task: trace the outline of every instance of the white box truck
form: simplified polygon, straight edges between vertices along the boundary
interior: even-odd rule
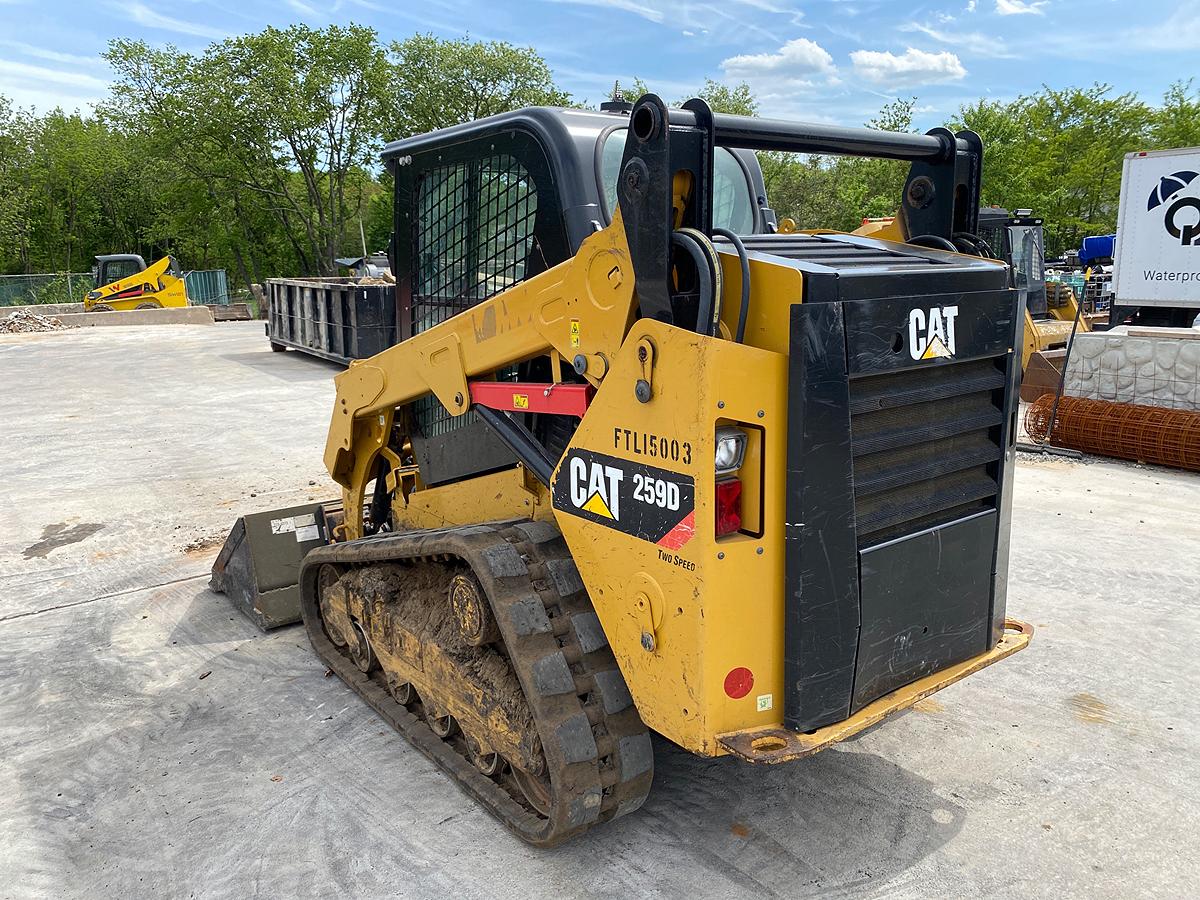
[[[1200,147],[1129,153],[1124,157],[1114,262],[1112,325],[1127,322],[1152,325],[1190,326],[1200,312]]]

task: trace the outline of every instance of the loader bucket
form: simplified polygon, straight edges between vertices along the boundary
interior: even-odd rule
[[[213,566],[210,586],[215,592],[223,593],[264,631],[301,620],[298,580],[301,562],[308,551],[326,542],[318,525],[322,515],[320,502],[301,506],[246,515],[237,520]]]
[[[1020,391],[1020,400],[1031,404],[1044,394],[1052,394],[1057,393],[1062,375],[1062,367],[1066,353],[1065,349],[1035,351],[1030,357],[1028,365],[1023,375]]]

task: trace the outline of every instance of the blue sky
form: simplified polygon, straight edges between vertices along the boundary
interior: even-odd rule
[[[84,108],[104,95],[109,72],[98,56],[110,38],[129,36],[194,52],[225,36],[303,21],[313,25],[352,21],[373,26],[386,41],[421,31],[532,45],[548,60],[559,83],[583,101],[600,102],[616,79],[641,78],[670,101],[691,93],[707,79],[749,83],[761,100],[764,114],[858,125],[894,96],[917,97],[920,126],[939,124],[965,103],[984,95],[1005,100],[1048,84],[1055,88],[1104,81],[1156,103],[1169,82],[1200,73],[1200,4],[1193,0],[951,0],[944,2],[861,0],[716,0],[707,3],[666,0],[400,0],[215,0],[64,0],[0,0],[0,92],[22,106]]]

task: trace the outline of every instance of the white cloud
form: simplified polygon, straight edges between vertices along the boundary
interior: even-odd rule
[[[765,12],[776,13],[792,12],[792,11],[775,3],[770,0],[733,0],[735,3]],[[799,15],[804,15],[800,12]]]
[[[287,5],[298,14],[302,16],[306,16],[310,18],[316,18],[320,15],[316,9],[300,0],[287,0]]]
[[[1044,15],[1043,8],[1048,5],[1048,0],[1031,0],[1027,2],[1023,0],[995,0],[995,10],[998,15],[1016,15],[1027,14]]]
[[[225,32],[203,25],[174,18],[158,13],[141,3],[123,3],[121,7],[132,21],[145,27],[216,40],[221,40],[228,36]]]
[[[865,81],[897,87],[904,87],[961,80],[967,72],[956,55],[947,51],[931,53],[908,47],[903,55],[897,55],[890,52],[859,50],[849,54],[855,70]]]
[[[977,5],[977,0],[969,0],[965,8],[965,12],[970,13],[975,13]]]
[[[33,107],[43,112],[59,107],[69,111],[83,108],[102,99],[107,91],[108,83],[101,79],[85,73],[71,72],[8,60],[0,60],[0,93],[9,98],[17,107]]]
[[[774,0],[732,0],[723,4],[712,2],[680,2],[676,0],[545,0],[551,3],[597,8],[632,14],[656,24],[707,34],[709,29],[721,35],[725,43],[733,45],[743,44],[753,40],[777,40],[779,35],[762,16],[787,16],[793,27],[807,28],[811,26],[802,23],[803,13],[788,4]]]
[[[24,81],[35,81],[91,91],[103,91],[107,89],[108,82],[85,73],[71,72],[7,60],[0,60],[0,77]]]
[[[665,19],[665,14],[663,10],[630,0],[551,0],[557,2],[569,5],[591,6],[605,8],[609,8],[631,13],[654,23],[662,23]]]
[[[734,4],[750,8],[765,13],[788,16],[792,25],[802,27],[809,27],[801,23],[805,16],[804,12],[785,3],[778,3],[773,0],[731,0]]]
[[[766,76],[793,79],[804,79],[822,75],[833,75],[836,71],[831,55],[817,43],[806,38],[799,38],[787,42],[773,53],[739,55],[722,60],[721,67],[728,78],[750,79]]]
[[[943,30],[932,26],[915,22],[907,22],[899,27],[900,31],[923,34],[935,41],[955,47],[972,57],[1005,58],[1015,58],[1016,54],[1012,53],[1004,42],[1000,38],[978,32],[959,32]]]
[[[87,56],[63,52],[18,41],[0,38],[0,46],[16,51],[25,56],[72,65],[87,66],[91,67],[102,65],[103,61],[97,56]],[[0,0],[1,5],[4,0]]]
[[[1128,34],[1133,46],[1163,53],[1170,52],[1192,54],[1200,41],[1200,13],[1189,11],[1180,8],[1167,19],[1154,26],[1133,28]]]

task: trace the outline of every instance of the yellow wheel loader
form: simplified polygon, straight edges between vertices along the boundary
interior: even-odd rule
[[[93,272],[98,288],[87,293],[84,298],[84,312],[96,312],[173,307],[184,307],[188,305],[186,286],[177,262],[170,256],[164,257],[148,267],[142,257],[136,254],[96,255]]]
[[[701,99],[674,110],[647,94],[631,107],[608,103],[600,112],[534,107],[395,142],[383,154],[396,183],[394,258],[402,341],[340,373],[324,457],[342,502],[245,518],[216,562],[214,586],[276,600],[289,588],[278,562],[245,542],[279,540],[299,564],[299,614],[321,662],[522,840],[548,847],[639,808],[652,785],[652,730],[696,754],[772,765],[810,756],[1028,645],[1031,629],[1005,615],[1023,295],[1010,287],[1007,267],[952,243],[976,230],[982,144],[972,132],[912,135],[714,114]],[[754,150],[852,154],[911,161],[901,212],[908,243],[839,233],[777,233]]]

